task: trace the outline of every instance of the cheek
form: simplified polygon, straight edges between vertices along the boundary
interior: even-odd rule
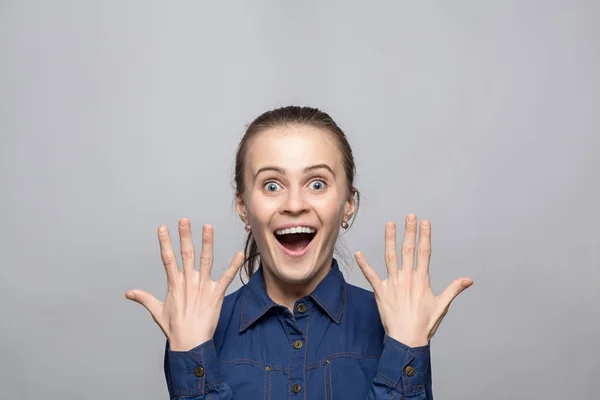
[[[248,204],[249,216],[252,224],[257,227],[262,226],[268,224],[274,214],[278,210],[278,205],[276,199],[263,196],[259,194],[250,197]]]
[[[330,223],[337,224],[340,219],[342,218],[344,210],[344,202],[341,202],[336,198],[332,199],[324,200],[318,202],[315,207],[320,215],[321,220],[326,223]]]

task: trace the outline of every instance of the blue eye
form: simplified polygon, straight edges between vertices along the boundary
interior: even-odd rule
[[[324,189],[326,185],[324,181],[320,180],[316,180],[310,183],[311,187],[314,190],[322,190]]]
[[[268,192],[274,192],[278,190],[279,186],[277,183],[273,182],[268,182],[264,185],[263,189]]]

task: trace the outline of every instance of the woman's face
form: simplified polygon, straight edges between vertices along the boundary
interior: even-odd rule
[[[265,274],[285,284],[297,286],[307,285],[323,277],[329,269],[334,247],[342,221],[349,219],[354,210],[354,201],[347,189],[346,175],[338,145],[330,132],[309,126],[297,125],[275,127],[258,134],[249,145],[244,169],[245,193],[237,198],[238,211],[244,221],[250,224],[259,249]]]

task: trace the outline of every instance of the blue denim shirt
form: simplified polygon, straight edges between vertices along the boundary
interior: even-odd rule
[[[385,335],[373,293],[346,282],[334,258],[331,269],[314,291],[296,302],[293,314],[285,307],[274,303],[266,293],[262,269],[258,269],[246,285],[225,297],[214,338],[188,351],[171,351],[167,340],[165,352],[164,368],[170,399],[211,400],[316,399],[373,400],[432,399],[430,355],[429,345],[411,348]]]

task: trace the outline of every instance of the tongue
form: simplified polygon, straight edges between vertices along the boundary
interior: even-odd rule
[[[313,235],[308,233],[297,233],[293,234],[286,234],[278,237],[279,241],[281,242],[283,246],[290,250],[294,251],[298,251],[303,249],[309,244],[311,240]]]

